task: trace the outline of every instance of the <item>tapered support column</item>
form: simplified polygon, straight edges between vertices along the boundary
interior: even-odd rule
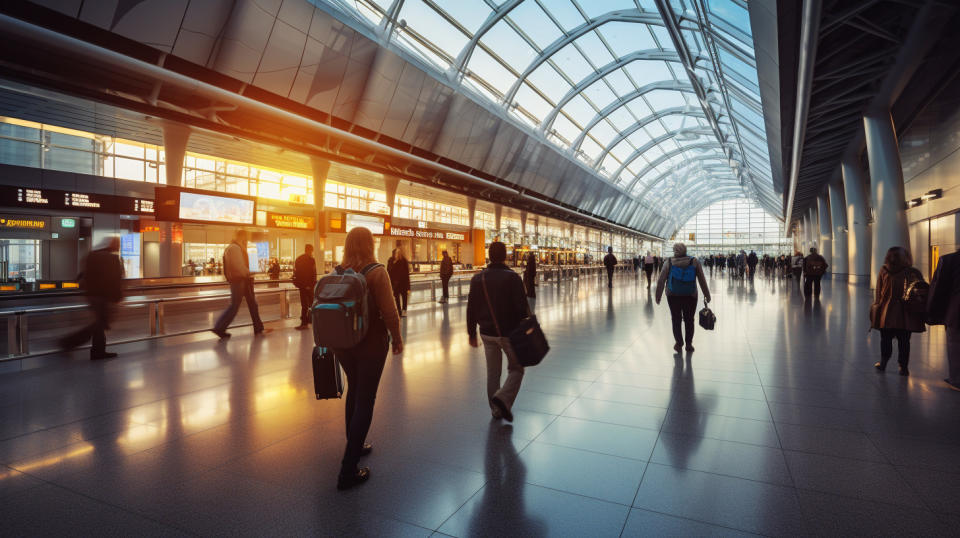
[[[175,122],[165,121],[162,125],[162,134],[164,147],[165,169],[165,181],[168,186],[182,186],[183,165],[187,146],[191,132],[190,127]],[[175,242],[174,224],[169,222],[161,222],[160,239],[157,273],[147,275],[146,266],[144,276],[173,277],[181,276],[181,268],[183,261],[182,242]]]
[[[905,210],[905,198],[902,168],[893,121],[889,111],[878,114],[870,114],[864,117],[864,125],[871,181],[871,199],[875,214],[873,226],[873,270],[871,274],[871,285],[873,285],[887,251],[890,247],[899,246],[910,249],[908,228]]]
[[[802,231],[801,252],[805,254],[810,243],[810,212],[808,211],[804,214],[801,226],[802,226]]]
[[[315,212],[314,252],[317,265],[321,272],[325,270],[325,263],[332,260],[326,260],[326,246],[322,232],[323,226],[325,189],[331,164],[329,160],[314,156],[311,159]]]
[[[851,280],[868,279],[870,274],[872,245],[868,226],[866,197],[865,192],[863,173],[858,159],[845,159],[841,164],[848,230],[848,266]]]
[[[809,220],[810,230],[809,234],[810,240],[804,253],[804,256],[808,254],[811,247],[819,249],[819,215],[817,209],[816,203],[813,203],[808,211],[809,215]]]
[[[831,229],[831,220],[830,209],[827,194],[821,194],[817,199],[817,212],[819,220],[819,227],[818,231],[819,237],[818,244],[818,251],[826,260],[828,264],[828,269],[831,273],[833,269]]]
[[[848,232],[846,214],[846,208],[841,186],[832,182],[828,186],[828,190],[831,218],[832,244],[832,269],[834,275],[848,276],[849,271],[848,244]]]

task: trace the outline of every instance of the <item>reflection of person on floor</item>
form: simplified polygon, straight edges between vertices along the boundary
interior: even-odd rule
[[[511,438],[512,426],[505,426],[492,420],[488,433],[485,450],[485,464],[484,469],[486,482],[479,505],[473,511],[468,532],[469,536],[514,536],[535,537],[546,536],[549,531],[542,520],[532,518],[526,513],[524,494],[526,469],[518,454]]]
[[[226,247],[223,257],[224,274],[230,286],[230,304],[219,317],[212,331],[222,339],[227,338],[231,335],[226,330],[235,317],[242,301],[246,300],[253,326],[255,335],[264,334],[266,331],[259,315],[259,311],[254,291],[253,277],[249,269],[249,260],[246,247],[248,238],[246,230],[241,229],[236,232],[234,240]]]
[[[122,281],[124,275],[123,266],[118,254],[121,240],[117,237],[109,237],[101,248],[93,251],[88,255],[80,281],[81,287],[84,289],[89,306],[94,318],[91,324],[64,337],[60,343],[62,348],[66,350],[75,348],[89,340],[92,340],[91,353],[91,360],[95,360],[116,357],[116,353],[106,351],[106,343],[105,332],[109,327],[112,306],[123,298]]]
[[[293,283],[298,289],[301,308],[300,323],[296,328],[301,330],[307,328],[311,322],[310,317],[310,308],[312,304],[314,290],[317,280],[317,273],[316,262],[313,256],[314,247],[310,244],[305,244],[304,253],[297,258],[294,264]]]
[[[508,336],[530,312],[521,277],[506,265],[506,245],[496,240],[490,244],[489,251],[490,265],[471,279],[467,308],[467,330],[471,347],[478,347],[477,331],[478,325],[485,352],[487,367],[487,394],[493,417],[513,421],[511,409],[519,391],[525,369],[519,364]],[[500,383],[503,359],[502,353],[507,356],[508,374],[502,387]]]

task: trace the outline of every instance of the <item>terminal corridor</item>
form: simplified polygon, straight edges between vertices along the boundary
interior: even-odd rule
[[[6,535],[234,535],[587,536],[688,535],[948,535],[960,522],[960,430],[955,429],[960,400],[940,382],[945,368],[942,327],[914,336],[910,378],[875,372],[879,335],[867,333],[870,292],[866,286],[826,281],[820,302],[805,302],[788,280],[758,278],[754,283],[717,274],[709,280],[718,321],[715,332],[697,328],[694,353],[673,354],[668,306],[655,304],[643,281],[620,275],[611,291],[597,278],[570,279],[559,286],[541,286],[534,306],[553,349],[541,365],[527,369],[511,424],[491,419],[484,393],[483,351],[467,345],[464,299],[446,305],[414,304],[404,322],[406,350],[387,359],[371,432],[370,483],[343,493],[333,487],[343,448],[343,401],[313,399],[309,333],[292,330],[294,321],[271,323],[278,330],[257,339],[245,328],[222,344],[207,333],[118,346],[120,360],[91,362],[81,353],[32,358],[0,365],[0,507]]]

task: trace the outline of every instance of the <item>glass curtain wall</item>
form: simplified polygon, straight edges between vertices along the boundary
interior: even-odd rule
[[[688,246],[688,254],[697,256],[753,250],[759,255],[767,254],[771,255],[790,254],[792,249],[792,240],[785,236],[783,223],[769,214],[753,202],[745,199],[735,199],[716,203],[700,211],[681,228],[670,241],[664,243],[664,252],[672,252],[672,243],[683,242]]]

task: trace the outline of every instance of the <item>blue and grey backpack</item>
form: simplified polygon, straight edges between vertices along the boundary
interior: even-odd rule
[[[317,283],[314,290],[314,302],[311,309],[311,316],[315,345],[336,350],[353,348],[363,340],[370,325],[370,314],[378,312],[369,305],[372,299],[365,276],[371,270],[382,265],[378,263],[371,263],[358,273],[351,269],[344,269],[338,265],[333,272],[322,277]]]
[[[671,265],[667,283],[667,287],[671,294],[676,295],[693,295],[696,291],[696,268],[692,259],[689,265],[683,268]]]

